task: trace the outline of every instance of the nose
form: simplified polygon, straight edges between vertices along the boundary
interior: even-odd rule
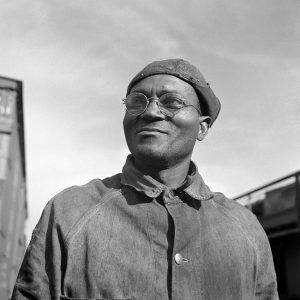
[[[164,119],[165,115],[161,112],[159,105],[159,103],[157,99],[151,99],[145,111],[141,114],[141,118],[150,119]]]

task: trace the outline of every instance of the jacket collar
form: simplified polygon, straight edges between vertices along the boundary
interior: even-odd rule
[[[154,179],[150,176],[144,174],[137,169],[134,164],[134,159],[132,155],[129,155],[123,168],[121,176],[121,184],[133,187],[136,191],[143,192],[147,196],[152,198],[156,198],[163,192],[169,190],[169,188],[163,184]],[[191,161],[189,173],[183,185],[179,188],[177,190],[183,191],[193,198],[197,200],[203,200],[201,201],[209,200],[212,196],[210,189],[206,185],[198,172],[197,166]]]

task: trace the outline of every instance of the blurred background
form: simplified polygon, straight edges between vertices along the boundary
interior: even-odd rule
[[[103,178],[121,171],[128,152],[123,132],[122,121],[124,110],[121,100],[125,95],[127,85],[132,77],[149,62],[162,59],[180,57],[190,61],[200,69],[222,103],[221,113],[206,139],[196,145],[193,158],[206,182],[213,191],[219,191],[232,198],[292,173],[300,169],[300,17],[300,0],[269,0],[257,1],[235,0],[229,2],[213,0],[168,1],[118,0],[114,1],[82,0],[64,1],[0,0],[0,145],[0,213],[1,220],[0,293],[9,294],[25,247],[46,203],[57,193],[69,186],[83,184],[94,178]],[[276,199],[265,192],[260,197],[249,194],[239,200],[250,208],[264,198]],[[296,200],[298,179],[296,174],[288,182],[269,189],[275,190],[292,185],[294,206],[299,208]],[[298,294],[297,286],[284,277],[282,285],[282,294]],[[15,246],[6,246],[10,236],[20,249],[14,251],[15,261],[11,266],[6,262],[7,256]],[[15,219],[20,219],[15,234],[10,216],[14,215],[11,202],[15,204]],[[300,267],[300,251],[295,250],[295,260],[291,263]],[[257,214],[264,215],[266,211],[256,205]],[[292,222],[298,225],[299,209]],[[280,224],[279,228],[286,230],[286,224]],[[271,230],[277,236],[281,230]],[[280,268],[285,268],[285,263],[280,263]],[[8,277],[8,268],[13,270]]]

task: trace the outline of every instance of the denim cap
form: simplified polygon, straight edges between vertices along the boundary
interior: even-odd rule
[[[150,76],[159,74],[163,74],[172,75],[179,78],[184,81],[190,84],[195,90],[198,96],[200,104],[201,110],[204,116],[209,116],[211,119],[210,127],[216,119],[220,111],[221,105],[220,101],[215,95],[210,87],[210,83],[207,83],[200,71],[193,65],[187,61],[182,59],[166,59],[168,60],[156,61],[149,64],[136,75],[130,82],[128,86],[126,96],[130,93],[131,88],[137,83],[143,79]]]

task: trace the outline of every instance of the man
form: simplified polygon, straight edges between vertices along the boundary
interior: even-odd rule
[[[125,103],[126,111],[123,123],[125,135],[130,152],[122,173],[103,180],[94,180],[83,186],[72,187],[59,194],[48,203],[34,232],[17,279],[12,299],[234,299],[278,299],[273,261],[267,237],[255,217],[250,211],[219,193],[212,193],[202,180],[191,158],[196,140],[202,141],[219,113],[220,103],[196,67],[181,59],[171,59],[151,63],[134,77],[128,87]]]

